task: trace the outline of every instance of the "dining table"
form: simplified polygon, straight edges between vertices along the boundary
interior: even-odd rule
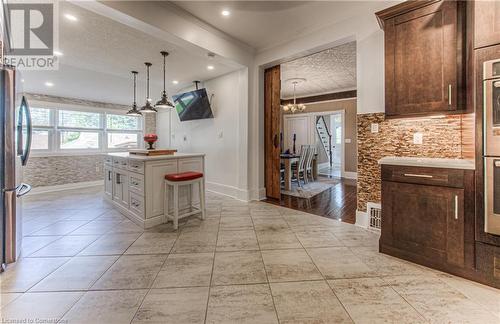
[[[292,164],[297,163],[300,158],[300,154],[286,153],[280,153],[280,159],[284,164],[284,186],[285,190],[290,191],[292,188]],[[312,168],[313,178],[316,179],[318,175],[317,158],[317,154],[314,155],[312,162]]]

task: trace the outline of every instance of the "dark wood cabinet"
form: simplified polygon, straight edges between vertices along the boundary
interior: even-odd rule
[[[491,0],[489,1],[474,1],[474,47],[478,48],[500,44],[500,1],[495,1]]]
[[[380,251],[401,258],[441,270],[464,276],[473,272],[474,266],[474,171],[468,170],[382,165],[382,220],[380,244]]]
[[[459,1],[408,1],[377,13],[385,34],[385,109],[387,117],[397,117],[453,113],[459,113],[465,110],[465,39],[465,2]]]

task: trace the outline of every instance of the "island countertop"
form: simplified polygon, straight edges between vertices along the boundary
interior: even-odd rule
[[[444,168],[447,169],[454,169],[475,170],[475,164],[473,160],[463,159],[441,158],[410,157],[396,157],[392,156],[390,157],[384,157],[378,161],[379,164],[407,166],[422,167]]]
[[[115,153],[107,153],[107,155],[113,157],[124,158],[142,161],[150,161],[161,160],[174,159],[194,157],[203,157],[206,155],[202,153],[175,153],[171,155],[159,155],[149,156],[137,154],[133,154],[126,152],[117,152]]]

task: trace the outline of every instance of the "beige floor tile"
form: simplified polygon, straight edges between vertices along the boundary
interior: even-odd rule
[[[310,229],[295,231],[296,236],[300,242],[304,247],[328,247],[343,246],[342,242],[335,237],[330,231],[320,228],[322,229]]]
[[[221,217],[220,222],[220,227],[219,227],[221,231],[240,230],[253,230],[253,226],[252,219],[249,217]]]
[[[116,226],[115,226],[107,233],[112,234],[121,234],[136,233],[140,233],[144,232],[144,229],[133,222],[127,219],[126,219]]]
[[[108,210],[109,209],[96,207],[94,208],[84,210],[80,210],[73,213],[69,216],[64,219],[68,220],[89,220],[87,221],[93,220],[107,212]]]
[[[118,291],[96,291],[86,292],[84,296],[79,300],[63,318],[63,322],[70,324],[117,324],[130,323],[148,290],[120,290]]]
[[[275,249],[302,248],[302,246],[296,237],[294,233],[290,230],[280,230],[276,231],[272,230],[265,231],[256,231],[257,238],[260,246],[261,250]]]
[[[114,209],[112,209],[107,211],[102,214],[97,218],[94,220],[108,220],[123,221],[127,219],[125,216],[118,211]]]
[[[407,274],[423,274],[423,268],[415,264],[393,257],[378,252],[378,250],[371,247],[351,247],[350,250],[370,268],[376,272],[379,276]]]
[[[92,287],[91,290],[118,289],[135,289],[150,288],[166,258],[166,255],[124,255],[118,259]]]
[[[59,258],[24,258],[18,261],[14,264],[8,266],[6,270],[1,276],[1,287],[0,291],[3,293],[10,292],[25,292],[49,274],[69,260],[69,258],[61,257]]]
[[[346,247],[329,247],[327,248],[308,248],[307,251],[315,264],[326,279],[349,278],[376,276],[377,274],[361,261],[362,260]]]
[[[25,222],[23,222],[23,235],[26,236],[31,235],[35,232],[47,227],[48,226],[58,221],[56,220],[39,220],[38,218],[31,221]]]
[[[107,233],[109,234],[104,235],[99,239],[94,242],[81,252],[79,255],[119,255],[124,253],[142,233],[120,234],[111,234]]]
[[[190,253],[188,254],[170,254],[157,276],[153,284],[153,288],[187,287],[204,286],[209,286],[212,273],[214,254],[212,253]]]
[[[259,285],[220,286],[211,288],[210,293],[208,306],[206,323],[211,324],[232,324],[236,323],[243,324],[253,324],[257,323],[262,324],[277,324],[278,322],[270,290],[268,284],[257,284]]]
[[[491,312],[486,311],[459,291],[446,284],[435,275],[427,274],[423,275],[397,276],[382,278],[423,316],[429,321],[435,323],[496,323],[500,322],[500,316],[496,316]]]
[[[119,256],[84,256],[73,258],[46,277],[31,289],[30,292],[35,291],[60,291],[83,290],[89,289],[92,285],[116,260]]]
[[[121,221],[105,220],[94,220],[80,227],[71,233],[71,235],[95,235],[104,234],[111,230],[114,227],[121,223]]]
[[[132,323],[154,323],[191,324],[204,323],[207,305],[208,295],[208,287],[197,287],[193,288],[181,288],[159,289],[153,289],[147,294],[141,306],[137,312]]]
[[[220,231],[218,234],[217,246],[216,251],[234,251],[255,250],[259,250],[259,246],[257,240],[256,235],[253,229],[252,230],[230,231]]]
[[[177,238],[177,233],[144,233],[126,250],[125,254],[168,254],[172,248]]]
[[[262,251],[262,256],[269,281],[270,282],[298,281],[307,280],[313,280],[324,279],[304,249],[290,249],[288,250],[272,250]]]
[[[217,252],[215,255],[214,267],[212,279],[212,285],[244,284],[263,283],[267,282],[264,266],[260,251],[242,251],[240,252]]]
[[[316,324],[323,323],[352,323],[351,319],[333,292],[325,281],[306,281],[308,282],[271,283],[272,294],[280,323],[299,324],[312,323]]]
[[[207,217],[202,221],[199,216],[194,216],[188,220],[186,224],[182,228],[182,232],[217,232],[219,228],[220,217]]]
[[[43,235],[66,235],[70,233],[85,224],[89,222],[87,221],[72,221],[62,220],[64,221],[59,221],[53,224],[31,234],[32,235],[36,236]]]
[[[289,228],[288,224],[281,216],[279,217],[253,217],[253,221],[254,225],[256,231],[271,231],[288,230]]]
[[[214,252],[215,250],[217,238],[217,232],[198,233],[200,232],[187,232],[180,234],[172,250],[172,253],[191,253]]]
[[[52,257],[73,256],[77,254],[83,250],[93,242],[97,240],[100,236],[92,235],[87,235],[85,236],[65,236],[57,240],[56,240],[28,256],[31,257]]]
[[[17,298],[23,295],[23,293],[0,293],[0,308],[2,308],[6,306],[8,304],[13,301]]]
[[[334,233],[335,237],[341,241],[344,245],[349,247],[366,246],[370,247],[378,245],[379,239],[379,235],[370,232],[365,230],[356,232],[344,231],[335,231]]]
[[[26,293],[14,300],[3,308],[1,316],[2,323],[56,323],[77,301],[83,294],[83,292],[53,292],[49,293]]]
[[[24,236],[22,242],[22,249],[21,254],[23,257],[31,254],[53,242],[63,237],[61,236]]]
[[[414,308],[409,304],[386,283],[379,278],[358,278],[356,279],[341,279],[328,281],[337,296],[345,307],[348,312],[355,323],[424,323],[426,322],[422,316],[416,312]]]

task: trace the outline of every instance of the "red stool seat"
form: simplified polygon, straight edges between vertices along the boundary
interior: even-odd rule
[[[187,171],[189,172],[185,172],[174,174],[169,174],[165,175],[165,179],[171,181],[179,182],[182,181],[187,181],[196,179],[201,178],[203,177],[203,173],[199,172]]]

